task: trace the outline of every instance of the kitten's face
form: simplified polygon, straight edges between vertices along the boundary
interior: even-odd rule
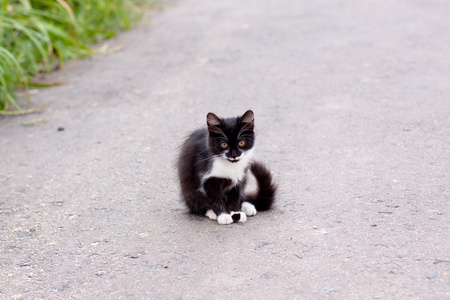
[[[233,163],[237,162],[244,157],[246,152],[253,148],[255,136],[253,131],[254,127],[254,113],[250,110],[240,117],[236,118],[221,119],[211,112],[207,116],[207,122],[209,134],[208,142],[210,151],[215,155],[217,155]]]

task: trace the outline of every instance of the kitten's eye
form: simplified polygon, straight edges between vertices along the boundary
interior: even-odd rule
[[[245,144],[245,141],[239,141],[238,143],[239,147],[241,147],[245,146],[246,142]]]
[[[228,144],[224,142],[219,145],[224,149],[226,149],[228,146]]]

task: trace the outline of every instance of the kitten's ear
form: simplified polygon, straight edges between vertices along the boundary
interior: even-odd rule
[[[221,119],[215,115],[216,114],[210,112],[210,113],[207,114],[207,123],[208,127],[211,126],[220,126],[222,123]]]
[[[253,130],[254,126],[254,114],[252,110],[249,110],[245,112],[239,120],[239,123],[245,125],[243,126],[247,129]]]
[[[222,132],[218,127],[222,125],[222,120],[213,113],[208,113],[207,116],[207,121],[208,131],[217,133],[221,133]]]

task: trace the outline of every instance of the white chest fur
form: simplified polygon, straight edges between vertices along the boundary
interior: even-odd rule
[[[211,169],[208,173],[204,175],[202,179],[203,184],[208,178],[212,177],[225,178],[230,179],[233,183],[235,185],[244,178],[246,170],[250,163],[252,159],[253,153],[253,149],[252,149],[244,153],[243,154],[238,162],[231,162],[226,159],[221,157],[214,160]]]

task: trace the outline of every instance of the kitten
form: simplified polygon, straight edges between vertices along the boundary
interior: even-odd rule
[[[250,109],[240,117],[222,119],[209,112],[207,116],[207,127],[193,132],[186,140],[182,146],[178,162],[178,173],[180,181],[182,194],[190,213],[205,215],[211,219],[217,220],[219,224],[229,224],[235,222],[245,222],[248,216],[254,216],[258,210],[262,211],[270,209],[274,201],[277,186],[273,183],[271,173],[262,163],[256,162],[252,160],[255,139],[254,128],[254,114]],[[256,179],[257,191],[253,193],[246,193],[245,190],[248,180],[252,178]]]

